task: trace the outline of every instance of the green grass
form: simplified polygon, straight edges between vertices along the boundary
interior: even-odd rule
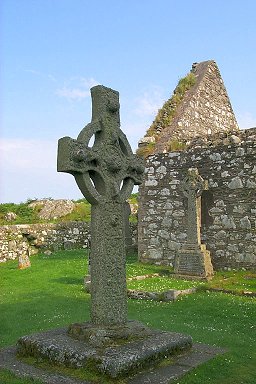
[[[144,276],[142,275],[158,273],[164,274],[163,273],[169,274],[172,270],[171,268],[167,267],[158,266],[149,264],[143,264],[137,261],[138,257],[137,258],[137,254],[132,254],[127,258],[126,267],[126,271],[127,277]]]
[[[17,204],[13,203],[10,203],[0,204],[0,225],[6,225],[10,224],[6,219],[5,221],[5,216],[8,212],[12,212],[16,214],[17,218],[11,222],[11,224],[28,224],[38,221],[37,211],[33,209],[28,206],[28,202],[24,203]]]
[[[56,220],[59,221],[63,221],[67,222],[72,221],[81,221],[90,222],[91,218],[91,207],[90,203],[87,202],[86,199],[82,199],[84,200],[75,203],[75,209],[70,213]]]
[[[159,273],[160,277],[153,277],[143,280],[135,281],[137,280],[127,281],[128,289],[139,290],[153,292],[161,292],[172,289],[180,290],[197,287],[205,291],[212,288],[231,291],[236,294],[251,293],[256,293],[256,273],[248,271],[225,271],[215,272],[213,279],[210,281],[203,281],[180,279],[176,279],[171,268],[167,268],[151,265],[144,265],[135,262],[128,266],[129,276],[136,276],[148,273]]]
[[[201,286],[205,286],[205,283],[200,281],[189,281],[180,279],[176,279],[173,277],[165,276],[167,277],[153,277],[143,280],[136,281],[136,280],[132,281],[128,281],[127,285],[128,289],[138,290],[152,292],[161,292],[173,289],[180,290]]]
[[[41,381],[32,379],[22,379],[17,377],[13,374],[10,372],[6,370],[1,370],[0,373],[0,384],[41,384]]]
[[[149,301],[132,301],[130,304],[130,316],[134,316],[150,326],[160,329],[168,330],[190,334],[193,338],[194,342],[200,342],[227,348],[228,352],[201,366],[177,382],[181,384],[217,384],[221,383],[228,384],[254,384],[256,375],[255,324],[256,307],[255,299],[220,293],[206,293],[202,292],[191,295],[184,296],[174,303],[164,303]]]
[[[130,319],[136,319],[155,328],[189,334],[193,337],[194,341],[227,348],[228,352],[197,368],[176,383],[183,384],[255,384],[256,370],[256,351],[255,347],[256,337],[255,327],[256,309],[256,302],[255,298],[203,291],[179,298],[176,302],[139,301],[133,300],[128,301]],[[85,250],[57,252],[49,256],[39,255],[31,257],[31,268],[24,270],[17,270],[17,261],[11,261],[0,265],[0,343],[1,347],[14,344],[20,336],[44,330],[65,326],[73,322],[85,321],[89,319],[89,295],[84,292],[83,285],[83,278],[87,271],[87,260]],[[252,272],[219,272],[215,277],[215,285],[229,281],[233,288],[238,290],[246,284],[246,289],[253,289],[254,280],[244,276],[252,276]],[[142,265],[136,262],[135,254],[127,260],[127,273],[128,277],[165,271],[166,268],[148,265]],[[4,370],[0,370],[0,383],[7,384],[29,384],[35,381],[16,378]],[[167,282],[173,282],[177,280],[161,276],[155,284],[154,278],[146,279],[147,284],[152,284],[152,290],[156,290],[156,286],[162,287]],[[145,280],[130,282],[141,284]],[[105,382],[99,379],[99,383]]]
[[[254,272],[245,271],[239,270],[241,271],[233,271],[217,272],[214,277],[212,281],[208,282],[207,286],[210,288],[216,288],[220,289],[231,290],[237,293],[252,292],[256,293],[256,273]]]
[[[83,289],[83,277],[87,272],[87,260],[85,251],[79,249],[78,251],[58,252],[49,256],[42,254],[31,258],[31,268],[20,270],[17,269],[17,261],[11,261],[4,264],[0,265],[0,285],[1,295],[0,299],[1,309],[1,317],[0,346],[14,343],[21,334],[24,334],[65,325],[73,320],[75,311],[77,318],[81,321],[89,318],[89,309],[88,307],[89,295],[85,295]]]

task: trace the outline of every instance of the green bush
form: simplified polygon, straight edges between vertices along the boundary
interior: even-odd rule
[[[37,212],[33,210],[35,209],[29,207],[27,203],[13,204],[15,203],[8,203],[4,204],[0,204],[0,225],[17,224],[30,224],[38,221]],[[12,212],[16,214],[17,218],[11,222],[6,220],[5,217],[8,212]]]
[[[23,224],[47,223],[51,222],[76,221],[83,221],[87,222],[90,221],[90,210],[91,206],[85,199],[81,199],[75,202],[75,209],[69,214],[65,216],[61,217],[57,219],[44,220],[39,218],[39,213],[43,205],[38,205],[33,208],[29,207],[30,201],[24,203],[16,204],[12,203],[0,204],[0,225]],[[12,212],[16,214],[17,218],[11,221],[6,221],[5,216],[8,212]]]

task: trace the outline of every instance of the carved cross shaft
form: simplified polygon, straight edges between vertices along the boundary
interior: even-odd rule
[[[204,190],[208,189],[208,185],[206,181],[200,176],[197,168],[188,168],[188,174],[182,182],[181,185],[184,194],[188,199],[188,222],[187,239],[187,243],[193,245],[197,246],[201,244],[201,237],[200,233],[201,221],[201,195]]]
[[[119,107],[119,93],[113,90],[102,86],[96,86],[91,89],[92,99],[92,120],[79,134],[77,140],[66,137],[59,139],[58,156],[58,171],[72,173],[83,195],[92,205],[91,222],[91,323],[104,325],[121,324],[127,322],[127,308],[125,262],[125,240],[123,212],[124,203],[131,194],[134,184],[141,184],[144,171],[143,162],[138,156],[134,155],[126,137],[120,128]],[[90,141],[94,136],[94,143],[90,147]]]

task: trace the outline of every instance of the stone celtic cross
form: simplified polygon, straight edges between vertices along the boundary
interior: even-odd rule
[[[189,275],[195,278],[205,279],[210,279],[213,275],[213,269],[211,261],[210,252],[206,249],[206,245],[201,243],[201,197],[203,190],[208,189],[208,182],[206,181],[200,176],[197,168],[189,168],[186,176],[181,183],[181,188],[184,195],[188,199],[187,232],[187,241],[179,251],[176,256],[174,269],[176,274],[181,275]]]
[[[200,245],[201,243],[200,229],[201,225],[201,195],[204,190],[208,189],[208,183],[200,176],[197,168],[189,168],[188,173],[181,183],[181,186],[184,196],[188,198],[188,220],[187,243],[189,244]]]
[[[134,155],[126,137],[120,128],[119,105],[119,96],[118,92],[103,86],[96,86],[91,89],[92,101],[92,120],[79,134],[77,140],[65,136],[59,140],[58,153],[58,171],[70,173],[75,177],[76,182],[82,193],[92,206],[91,215],[91,320],[93,324],[107,325],[124,324],[127,320],[127,305],[125,259],[125,235],[123,210],[125,201],[131,194],[134,184],[139,185],[142,181],[144,170],[143,162],[138,156]],[[94,137],[94,144],[90,144]]]

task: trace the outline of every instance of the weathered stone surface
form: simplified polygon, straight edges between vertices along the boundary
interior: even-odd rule
[[[131,193],[134,185],[141,183],[144,170],[143,161],[134,155],[124,133],[120,130],[119,107],[119,98],[117,92],[102,86],[98,86],[91,89],[93,101],[92,120],[80,133],[77,140],[66,137],[59,140],[58,155],[58,171],[72,173],[82,193],[92,205],[91,220],[91,241],[90,264],[91,283],[90,287],[91,297],[91,313],[90,322],[79,324],[71,324],[68,330],[55,330],[29,336],[24,336],[18,340],[18,354],[25,356],[34,356],[48,359],[51,363],[55,363],[73,367],[86,367],[88,363],[93,363],[97,370],[114,378],[158,360],[167,355],[190,349],[192,345],[192,337],[179,334],[152,330],[139,323],[127,321],[127,301],[125,259],[125,238],[124,203]],[[95,138],[93,146],[89,147],[90,140],[94,134]]]
[[[91,212],[91,247],[90,260],[91,282],[91,323],[108,325],[117,324],[125,324],[127,317],[126,283],[125,272],[125,252],[124,203],[130,195],[134,185],[141,184],[144,167],[142,159],[133,154],[126,137],[120,128],[119,105],[119,93],[113,90],[102,86],[96,86],[91,89],[92,99],[92,121],[79,134],[77,140],[66,137],[60,139],[58,149],[58,171],[72,173],[82,193],[92,205]],[[89,147],[90,140],[94,135],[95,139],[93,146]]]
[[[230,189],[234,189],[243,188],[243,184],[240,177],[237,176],[233,178],[228,185],[228,186]]]
[[[241,228],[246,229],[251,229],[251,223],[248,216],[246,216],[240,219],[240,224]]]
[[[17,259],[28,247],[30,256],[34,254],[39,250],[45,253],[48,252],[52,253],[53,251],[65,249],[76,249],[87,248],[88,239],[90,238],[90,224],[86,222],[63,222],[65,223],[54,224],[50,223],[42,224],[35,224],[0,226],[0,262],[5,262],[12,259]],[[137,223],[130,223],[130,233],[132,240],[132,249],[137,247]],[[22,234],[24,231],[34,237],[34,240],[25,243],[26,247],[21,246],[24,240]]]
[[[4,349],[0,350],[0,368],[7,369],[12,372],[16,376],[22,378],[29,378],[33,380],[38,380],[45,384],[93,384],[87,381],[76,379],[69,377],[56,373],[52,373],[28,364],[21,361],[17,358],[16,354],[17,350],[15,346],[11,346]]]
[[[254,181],[249,179],[248,181],[247,179],[246,186],[247,188],[252,189],[256,189],[256,182],[254,182]]]
[[[112,377],[117,377],[120,375],[139,368],[143,365],[151,365],[167,356],[189,349],[192,345],[192,341],[189,337],[179,334],[164,332],[159,332],[146,339],[135,343],[124,344],[118,348],[109,348],[102,360],[99,368],[102,373],[106,373]]]
[[[31,265],[29,257],[29,255],[28,250],[27,252],[21,253],[19,257],[18,264],[18,268],[21,269],[25,269],[30,267]]]
[[[144,145],[142,144],[155,143],[155,138],[152,136],[146,136],[142,138],[141,138],[139,142],[139,144]]]
[[[66,222],[68,223],[50,224],[27,224],[7,226],[0,226],[0,262],[4,262],[11,259],[17,259],[28,250],[30,256],[40,251],[44,252],[47,250],[54,251],[67,248],[71,249],[85,248],[85,243],[89,233],[89,224],[84,222]]]
[[[110,346],[115,346],[119,342],[129,341],[133,340],[142,339],[153,334],[156,331],[153,331],[142,323],[135,321],[128,321],[124,324],[110,325],[107,327],[103,325],[96,325],[90,322],[80,323],[71,324],[68,329],[68,335],[77,340],[82,340],[87,342],[91,345],[97,348],[105,347]]]
[[[5,216],[4,217],[6,221],[10,221],[10,222],[15,220],[17,217],[17,215],[13,212],[7,212]]]
[[[128,384],[140,384],[144,383],[157,384],[169,384],[176,380],[192,369],[220,354],[227,352],[225,349],[197,343],[188,352],[172,356],[172,363],[161,367],[156,367],[149,365],[148,370],[137,374],[128,379]],[[93,384],[90,382],[72,378],[56,373],[52,373],[20,361],[16,356],[16,347],[9,347],[4,349],[0,350],[0,368],[8,369],[18,377],[28,377],[34,379],[38,379],[45,384]]]
[[[38,212],[38,217],[41,219],[45,219],[45,220],[57,218],[64,216],[70,213],[74,210],[75,206],[74,202],[70,200],[64,200],[42,199],[44,200],[39,200],[29,203],[29,207],[33,208],[37,207],[39,209]]]
[[[175,272],[178,276],[182,276],[187,275],[191,277],[203,279],[207,279],[208,280],[212,278],[213,274],[213,269],[211,261],[210,252],[206,250],[205,245],[201,245],[196,247],[191,246],[191,247],[187,244],[181,249],[180,249],[176,256],[174,268]]]
[[[174,115],[170,123],[159,127],[158,121],[156,132],[152,135],[157,137],[156,143],[152,153],[163,153],[169,151],[170,142],[178,142],[193,143],[194,138],[200,138],[203,144],[205,136],[230,132],[229,138],[225,137],[227,144],[234,143],[238,144],[240,139],[237,133],[238,127],[234,113],[218,68],[216,64],[212,59],[204,62],[193,64],[191,72],[195,77],[195,84],[185,94],[180,104],[172,111]],[[216,157],[215,161],[221,160]]]
[[[185,178],[188,168],[196,167],[200,170],[200,174],[204,179],[213,180],[209,185],[209,190],[202,193],[202,215],[201,238],[211,253],[211,257],[214,269],[231,268],[255,268],[255,263],[251,257],[252,253],[246,251],[248,244],[253,245],[256,241],[255,227],[256,217],[256,188],[248,188],[256,182],[254,170],[256,166],[256,157],[250,154],[256,147],[256,128],[251,128],[237,133],[241,140],[239,144],[230,143],[229,148],[219,143],[217,149],[214,145],[210,146],[190,147],[185,151],[179,153],[179,158],[172,153],[154,155],[146,160],[146,166],[155,170],[162,165],[166,167],[167,174],[160,180],[155,171],[151,172],[159,183],[156,187],[146,187],[144,182],[140,189],[140,205],[138,229],[139,241],[139,256],[142,261],[148,262],[152,261],[165,265],[173,265],[176,249],[169,246],[169,241],[176,241],[181,249],[187,240],[179,236],[187,232],[187,224],[186,219],[188,212],[188,205],[179,184],[173,184],[174,190],[169,187],[170,180],[177,180],[181,181]],[[227,249],[229,244],[241,244],[238,251],[231,252]],[[221,157],[221,163],[213,160],[215,156],[211,159],[209,155],[219,153]],[[160,231],[168,229],[169,239],[159,236]],[[149,200],[151,207],[154,203],[154,215],[149,212]],[[150,238],[158,238],[158,243],[154,245]],[[171,218],[167,227],[164,220],[165,217]],[[186,216],[182,217],[177,212],[183,210]],[[156,252],[159,258],[150,258]],[[250,166],[244,168],[244,163]],[[169,188],[169,195],[165,189]],[[214,139],[208,136],[209,141]],[[147,174],[145,174],[145,182],[147,179]],[[179,203],[181,208],[176,208]],[[147,231],[148,226],[151,230]]]
[[[232,216],[230,217],[227,215],[221,215],[221,222],[223,226],[223,228],[228,229],[235,229],[236,227],[236,223],[235,225],[234,218]]]
[[[211,61],[194,64],[191,71],[196,77],[196,84],[186,92],[179,107],[175,111],[175,115],[170,124],[156,133],[156,144],[151,155],[146,160],[145,164],[152,177],[150,181],[151,185],[147,187],[148,175],[145,173],[145,181],[140,189],[139,242],[139,249],[140,259],[149,262],[150,258],[148,250],[151,236],[156,238],[163,226],[156,218],[164,215],[164,208],[158,202],[172,204],[179,201],[187,213],[187,204],[178,188],[179,182],[183,180],[188,168],[195,167],[199,169],[201,176],[209,181],[209,192],[202,195],[202,239],[209,248],[215,269],[228,267],[237,268],[255,268],[255,264],[245,261],[249,259],[245,253],[246,237],[249,232],[253,235],[249,242],[256,242],[254,227],[256,216],[250,212],[256,202],[256,163],[256,128],[247,129],[242,131],[238,129],[235,117],[216,63]],[[168,249],[168,239],[160,239],[160,243],[156,246],[162,251],[162,260],[157,262],[172,266],[175,255],[174,250]],[[177,236],[186,230],[186,221],[178,217],[168,228],[171,234]],[[240,240],[243,244],[240,253],[235,252],[231,255],[227,250],[227,243]],[[156,214],[152,215],[148,212],[147,203],[149,199],[157,201]],[[183,150],[167,153],[171,148],[170,143],[176,140],[176,144],[185,143]],[[227,234],[226,239],[216,245],[215,236],[220,230],[225,230]],[[157,222],[157,228],[151,233],[145,234],[144,229],[145,225]],[[242,220],[247,215],[252,227],[244,225]],[[159,176],[156,171],[165,166],[166,174]],[[223,254],[222,258],[216,257],[216,253]],[[177,215],[176,210],[172,210],[171,215]],[[223,200],[223,205],[218,205],[219,200]],[[179,240],[181,247],[185,241]],[[176,181],[170,185],[170,180]],[[239,206],[239,210],[234,209]]]
[[[128,290],[128,297],[132,299],[136,299],[138,300],[142,299],[145,300],[166,301],[174,301],[180,296],[194,293],[196,290],[196,288],[189,288],[191,289],[179,290],[173,290],[175,289],[165,291],[163,292],[152,292],[142,291],[132,290]]]
[[[108,346],[105,348],[98,348],[91,345],[90,343],[73,339],[67,335],[67,329],[58,329],[23,337],[18,340],[18,355],[28,355],[50,359],[53,362],[63,365],[75,368],[86,367],[87,364],[93,362],[98,371],[114,378],[132,371],[134,371],[144,365],[149,365],[175,353],[188,350],[192,345],[192,340],[190,336],[186,336],[178,333],[159,331],[152,331],[145,337],[138,340],[125,342],[122,340],[121,344],[116,343],[115,347]]]

